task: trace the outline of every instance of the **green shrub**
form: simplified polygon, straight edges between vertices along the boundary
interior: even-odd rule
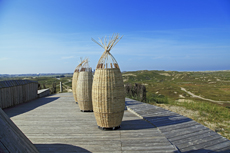
[[[150,96],[147,96],[147,102],[149,103],[154,102],[160,104],[167,104],[168,102],[168,98],[165,96],[164,95],[150,94]]]

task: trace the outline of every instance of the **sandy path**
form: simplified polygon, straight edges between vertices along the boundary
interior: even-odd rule
[[[221,104],[226,103],[230,103],[230,101],[217,101],[205,98],[199,96],[194,94],[189,91],[188,91],[184,88],[181,87],[181,90],[184,91],[193,97],[205,100],[212,102],[218,103]]]

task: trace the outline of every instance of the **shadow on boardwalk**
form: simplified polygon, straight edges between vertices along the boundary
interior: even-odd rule
[[[154,126],[150,124],[149,123],[144,121],[145,120],[139,119],[135,119],[137,120],[128,120],[122,121],[120,130],[137,130],[150,129],[154,128]]]
[[[56,153],[65,153],[63,152],[73,153],[77,152],[84,153],[90,153],[92,152],[80,147],[67,144],[35,144],[35,146],[38,150],[41,153],[55,152]],[[184,152],[182,150],[182,153],[214,153],[229,153],[229,150],[225,150],[215,151],[204,149],[199,149],[197,150],[191,150]],[[158,153],[162,152],[159,150],[150,150],[147,152],[154,152]],[[122,153],[127,151],[128,150],[119,151],[118,149],[117,152],[121,152]],[[169,151],[171,153],[178,153],[178,151]],[[162,151],[163,152],[168,152],[166,151]],[[139,152],[138,150],[137,152]]]
[[[40,98],[26,103],[20,104],[16,106],[10,108],[2,109],[6,112],[7,112],[12,109],[14,109],[14,111],[9,111],[11,112],[6,114],[10,117],[13,117],[23,113],[25,113],[34,109],[41,106],[49,103],[54,101],[58,99],[60,97],[43,97],[45,98]]]
[[[145,117],[143,118],[150,122],[154,124],[155,126],[160,127],[166,126],[179,124],[186,123],[194,120],[192,120],[192,119],[184,117],[184,116],[173,115],[169,116],[171,115],[167,116],[161,116],[149,117]]]
[[[124,101],[130,106],[131,105],[143,105],[143,103],[146,104],[148,103],[146,103],[142,102],[144,103],[138,101],[134,101],[133,99],[133,101],[127,100]]]
[[[38,150],[41,153],[53,152],[58,153],[62,153],[69,152],[67,153],[76,152],[89,153],[91,152],[85,149],[80,147],[67,144],[35,144],[35,146]]]
[[[180,152],[183,153],[229,153],[230,150],[222,151],[215,151],[203,149],[200,149],[196,150],[192,150],[184,152]]]

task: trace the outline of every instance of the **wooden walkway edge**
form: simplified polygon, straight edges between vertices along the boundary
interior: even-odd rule
[[[37,149],[31,142],[9,118],[0,107],[0,153],[13,153],[20,152],[27,153],[25,152],[39,153]]]
[[[126,106],[128,110],[132,112],[159,129],[172,144],[176,146],[179,151],[185,153],[189,152],[200,153],[216,152],[220,153],[230,153],[230,140],[226,139],[217,133],[202,125],[196,122],[191,119],[173,112],[164,109],[156,106],[145,103],[140,102],[132,99],[126,98]]]
[[[41,98],[32,101],[28,103],[24,103],[11,108],[4,109],[5,112],[18,127],[29,139],[41,153],[62,153],[66,152],[71,153],[79,152],[86,153],[90,152],[101,153],[174,153],[178,152],[175,146],[171,144],[165,136],[154,126],[126,110],[123,119],[120,130],[104,131],[98,129],[94,115],[92,112],[81,112],[73,97],[73,93],[61,93]]]

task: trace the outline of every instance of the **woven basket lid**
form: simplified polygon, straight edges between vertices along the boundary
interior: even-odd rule
[[[92,38],[92,40],[100,46],[105,49],[105,50],[99,60],[96,68],[99,69],[115,68],[119,68],[118,64],[116,60],[110,52],[110,51],[119,41],[123,36],[119,37],[119,34],[113,34],[112,36],[107,39],[106,35],[104,39],[102,38],[100,39],[99,37],[99,42],[98,42]],[[108,39],[108,44],[107,42]]]
[[[74,72],[80,72],[80,71],[82,67],[87,60],[88,63],[88,58],[84,58],[86,59],[83,59],[79,65],[75,68]]]
[[[87,72],[92,72],[92,68],[89,66],[89,62],[88,58],[86,59],[85,60],[85,61],[83,65],[81,67],[80,72],[84,71]]]

